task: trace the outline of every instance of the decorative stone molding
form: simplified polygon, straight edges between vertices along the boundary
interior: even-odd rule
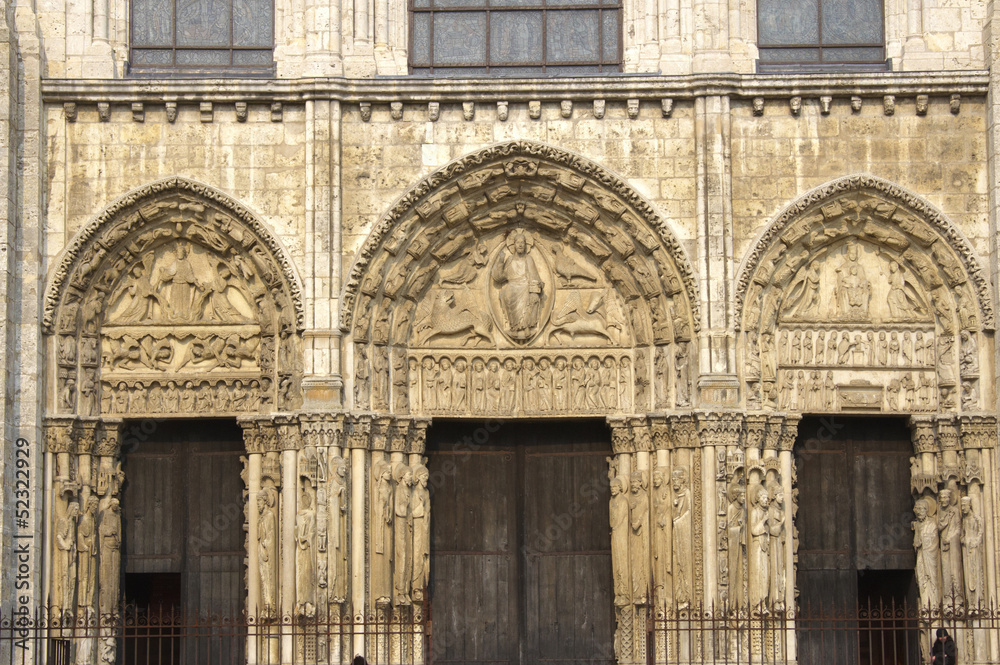
[[[962,416],[960,422],[960,428],[962,440],[962,449],[996,449],[998,436],[997,429],[997,420],[995,416]]]
[[[910,418],[911,435],[915,453],[935,453],[939,451],[938,443],[936,438],[934,429],[935,419],[929,416],[914,416]]]
[[[738,413],[718,412],[698,412],[696,415],[699,438],[702,446],[725,446],[738,445],[744,422],[743,415]]]
[[[689,405],[697,314],[691,274],[680,246],[632,191],[591,164],[550,147],[516,141],[491,148],[461,160],[421,183],[372,232],[357,260],[344,293],[341,327],[353,331],[354,408],[401,414],[514,417],[518,415],[624,414]]]
[[[785,252],[789,243],[782,239],[788,229],[800,220],[811,220],[810,215],[821,215],[814,221],[819,222],[837,214],[834,200],[842,195],[857,192],[870,202],[871,210],[884,223],[897,225],[904,220],[906,224],[921,223],[929,225],[935,235],[929,236],[916,226],[911,226],[918,234],[919,239],[911,242],[917,247],[932,244],[938,235],[957,257],[967,278],[972,284],[978,300],[982,330],[993,330],[995,325],[990,289],[974,250],[958,229],[927,201],[885,180],[870,175],[858,175],[839,179],[811,191],[783,210],[762,234],[744,259],[735,290],[735,319],[738,330],[744,325],[744,305],[748,298],[751,281],[755,281],[768,251],[780,245]],[[866,208],[863,204],[854,206],[859,213]],[[796,232],[793,237],[803,239],[802,235]]]

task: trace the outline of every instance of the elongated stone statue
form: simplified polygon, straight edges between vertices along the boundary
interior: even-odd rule
[[[430,535],[429,493],[428,488],[429,472],[425,466],[420,465],[415,468],[414,473],[415,484],[411,496],[411,515],[413,523],[413,552],[412,597],[414,601],[423,601],[429,580],[429,557]]]
[[[630,542],[630,552],[632,587],[632,603],[643,606],[648,603],[650,576],[649,502],[645,474],[641,471],[635,471],[630,478],[631,495],[629,500]]]
[[[610,505],[610,519],[612,546],[614,601],[616,606],[621,607],[629,604],[631,593],[629,566],[629,504],[625,492],[624,482],[619,477],[613,477],[610,483],[611,500]]]
[[[691,496],[686,468],[682,467],[673,470],[672,475],[672,486],[674,494],[673,505],[673,555],[674,595],[678,608],[684,609],[690,606],[692,594],[691,586],[692,556],[692,529]]]
[[[394,548],[393,557],[393,604],[398,607],[411,604],[410,589],[412,578],[412,553],[413,523],[410,511],[412,479],[412,471],[406,464],[398,463],[393,466],[392,474],[394,482],[393,523]]]

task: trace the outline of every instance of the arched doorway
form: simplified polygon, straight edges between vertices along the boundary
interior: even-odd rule
[[[226,419],[231,426],[222,443],[225,461],[219,486],[231,490],[244,486],[238,455],[242,440],[235,418],[297,408],[301,403],[301,335],[304,317],[298,284],[289,260],[271,232],[250,211],[213,189],[178,177],[150,184],[115,201],[72,239],[61,255],[47,287],[42,322],[46,340],[46,441],[53,471],[52,511],[48,518],[55,532],[74,528],[74,515],[81,514],[94,540],[73,560],[78,545],[65,538],[56,538],[46,598],[57,617],[117,616],[121,595],[123,541],[137,546],[134,574],[180,574],[189,577],[205,562],[192,552],[178,570],[149,562],[172,546],[145,540],[138,523],[158,520],[146,508],[166,513],[182,507],[183,473],[157,461],[153,442],[170,429],[171,458],[219,453],[184,426],[164,423],[194,418]],[[229,588],[216,594],[204,609],[197,606],[198,586],[178,581],[182,607],[216,611],[245,605],[246,590],[242,582],[242,555],[234,560],[229,536],[220,555],[219,581],[229,579]],[[226,506],[207,501],[198,515],[185,514],[180,521],[191,527],[173,536],[189,545],[203,519],[210,524]],[[122,521],[123,484],[133,482],[133,511]],[[114,656],[114,639],[101,651],[105,659]],[[127,476],[121,458],[135,451]],[[149,596],[150,584],[136,595]],[[241,506],[237,523],[241,532],[243,521]],[[142,463],[142,451],[152,456]]]
[[[689,261],[665,221],[627,183],[585,159],[550,146],[520,140],[490,147],[454,162],[415,186],[386,214],[360,248],[343,296],[341,329],[350,336],[346,357],[353,366],[347,402],[358,412],[373,412],[373,423],[411,418],[533,420],[612,419],[626,438],[637,437],[641,444],[612,446],[609,438],[568,443],[555,425],[541,427],[552,436],[540,446],[585,444],[605,447],[585,452],[610,488],[609,475],[634,490],[635,527],[647,533],[611,556],[602,586],[614,570],[628,578],[631,546],[635,580],[593,601],[595,616],[615,612],[615,640],[603,636],[599,642],[572,639],[582,659],[587,646],[626,662],[645,657],[644,625],[654,603],[668,603],[666,573],[656,572],[660,598],[655,600],[649,518],[653,467],[668,462],[667,451],[654,457],[645,413],[691,409],[699,318],[697,293]],[[390,548],[373,546],[366,553],[371,582],[368,597],[379,617],[419,611],[424,597],[417,581],[407,594],[397,589],[398,568],[410,562]],[[406,487],[404,463],[415,463],[390,441],[388,445],[374,446],[371,454],[372,520],[375,541],[385,543],[389,532],[378,533],[382,497]],[[552,645],[520,631],[528,611],[529,585],[514,583],[512,599],[523,608],[504,611],[518,633],[513,640],[526,650],[500,656],[532,659]],[[503,496],[534,500],[528,490],[519,490],[530,474],[531,447],[508,441],[506,452],[514,463]],[[518,551],[509,565],[526,572],[543,561]],[[508,515],[513,528],[522,528],[534,514],[525,507]],[[448,453],[441,445],[428,451],[430,469]],[[595,516],[592,527],[607,536],[608,521]],[[480,540],[471,551],[481,564],[487,544]],[[467,485],[463,492],[478,492],[476,502],[486,501],[481,486]],[[476,653],[453,652],[455,660],[477,660]],[[573,484],[557,494],[564,499],[577,491]],[[457,534],[447,552],[460,552]],[[558,603],[555,592],[543,602]],[[686,452],[676,458],[692,464]],[[495,612],[483,621],[500,621]],[[638,414],[634,426],[625,417]]]

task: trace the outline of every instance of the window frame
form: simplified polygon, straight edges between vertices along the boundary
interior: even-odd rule
[[[823,69],[864,70],[885,71],[892,65],[886,56],[886,0],[878,0],[882,21],[880,25],[881,41],[877,43],[873,42],[860,42],[852,43],[834,42],[826,43],[823,39],[823,5],[830,0],[813,0],[817,9],[816,13],[817,41],[809,43],[791,42],[776,44],[762,44],[761,35],[761,21],[760,0],[758,0],[756,18],[757,37],[756,44],[758,49],[757,70],[763,72],[789,70],[812,70]],[[848,60],[844,59],[824,60],[824,51],[832,49],[875,49],[881,49],[881,57],[877,59],[866,59]],[[789,50],[798,49],[816,54],[816,59],[786,60],[765,60],[762,56],[765,51]]]
[[[275,16],[273,0],[262,0],[270,3],[272,8],[269,45],[263,46],[243,46],[234,44],[234,25],[236,18],[234,7],[239,0],[222,0],[229,5],[228,43],[224,46],[214,45],[178,45],[177,24],[178,3],[182,0],[167,0],[170,5],[170,23],[172,44],[168,45],[136,45],[134,13],[135,0],[128,0],[128,15],[129,57],[127,71],[129,76],[138,78],[147,77],[151,78],[164,76],[185,77],[229,77],[264,78],[273,77],[275,73],[275,65],[273,57],[275,45]],[[209,51],[228,54],[228,64],[219,64],[186,65],[177,63],[177,54],[185,51]],[[271,55],[270,63],[265,65],[258,64],[244,65],[234,63],[235,54],[241,51],[269,51]],[[169,51],[171,64],[135,64],[135,51]]]
[[[493,0],[484,0],[479,6],[447,4],[447,0],[426,0],[426,6],[416,7],[416,0],[408,0],[408,70],[411,75],[442,76],[439,70],[446,70],[445,76],[462,76],[464,71],[469,76],[509,77],[514,76],[580,76],[617,74],[622,72],[624,63],[623,28],[624,0],[591,0],[590,4],[575,3],[564,0],[533,0],[528,4],[493,4]],[[434,63],[434,15],[452,13],[476,13],[484,15],[484,61],[472,63]],[[492,60],[491,45],[491,15],[515,12],[538,12],[541,16],[541,59],[532,61],[498,62]],[[597,60],[559,61],[550,59],[548,49],[549,12],[597,12],[598,48]],[[427,64],[414,64],[414,41],[416,25],[414,18],[418,14],[428,15],[427,52]],[[604,12],[616,12],[616,47],[613,59],[605,57],[605,35]],[[590,71],[569,72],[588,68]]]

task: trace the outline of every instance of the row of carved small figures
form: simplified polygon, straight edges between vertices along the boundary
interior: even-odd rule
[[[911,337],[911,332],[883,331],[839,331],[831,330],[828,337],[824,329],[814,332],[810,330],[782,330],[778,340],[778,364],[830,366],[847,365],[878,367],[931,367],[935,365],[935,347],[933,332],[928,332],[926,336],[919,330]]]
[[[595,355],[588,358],[576,356],[571,359],[561,356],[554,358],[473,358],[471,364],[464,358],[410,357],[409,362],[409,392],[411,405],[422,404],[425,411],[453,411],[481,413],[511,413],[520,409],[527,412],[602,411],[628,408],[633,387],[632,360],[626,356],[619,358],[607,356],[602,359]]]
[[[255,412],[270,404],[273,398],[272,381],[269,377],[263,376],[259,379],[219,381],[213,385],[208,381],[151,381],[147,387],[142,381],[133,381],[131,386],[120,380],[116,385],[106,382],[102,385],[101,414],[155,413],[212,413]],[[283,377],[282,382],[290,379]]]

